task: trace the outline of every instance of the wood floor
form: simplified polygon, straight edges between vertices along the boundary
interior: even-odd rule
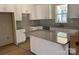
[[[26,42],[19,45],[19,49],[18,46],[17,48],[15,44],[11,44],[1,47],[0,48],[0,55],[33,55],[32,51],[31,53],[30,50],[30,40],[28,39],[27,38]]]

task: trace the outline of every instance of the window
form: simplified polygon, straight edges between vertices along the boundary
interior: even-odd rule
[[[56,7],[56,23],[67,23],[67,5],[59,5],[57,6]]]

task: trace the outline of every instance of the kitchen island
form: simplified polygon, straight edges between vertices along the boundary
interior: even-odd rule
[[[58,38],[57,40],[57,35],[58,31],[53,30],[47,31],[49,30],[34,30],[36,31],[32,31],[30,34],[30,41],[31,51],[36,54],[39,55],[68,55],[68,44],[67,44],[69,40],[69,36],[71,33],[65,31],[66,34],[67,32],[67,37],[63,39],[64,41],[65,42],[60,42]],[[66,36],[66,35],[65,34],[65,36]]]

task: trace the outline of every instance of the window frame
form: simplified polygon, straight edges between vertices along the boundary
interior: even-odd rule
[[[57,6],[64,6],[62,5],[57,5],[55,8],[55,23],[67,23],[68,22],[67,18],[68,20],[68,5],[66,3],[67,9],[67,13],[61,13],[57,13]],[[66,22],[60,21],[57,20],[57,15],[61,15],[62,17],[62,14],[66,15],[67,17],[66,18]]]

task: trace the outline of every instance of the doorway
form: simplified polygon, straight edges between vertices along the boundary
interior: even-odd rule
[[[14,27],[14,23],[13,14],[15,13],[2,12],[0,14],[0,46],[3,46],[9,44],[14,43],[14,32],[15,34]]]

